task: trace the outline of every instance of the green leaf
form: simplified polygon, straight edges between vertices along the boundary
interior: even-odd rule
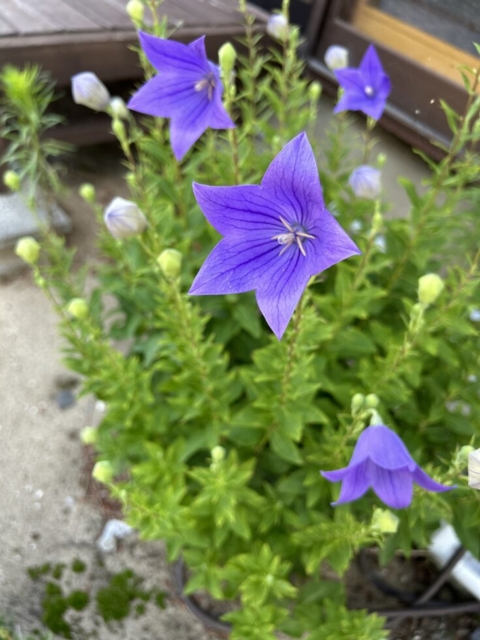
[[[273,452],[279,456],[283,460],[299,465],[303,465],[304,462],[299,450],[289,437],[286,436],[278,430],[275,430],[270,437],[270,442]]]

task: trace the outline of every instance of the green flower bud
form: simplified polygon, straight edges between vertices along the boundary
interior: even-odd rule
[[[126,11],[132,22],[137,23],[142,23],[144,15],[144,4],[139,0],[130,0],[126,5]]]
[[[28,236],[19,240],[16,245],[15,250],[16,255],[29,264],[35,264],[38,260],[40,252],[40,246],[36,239],[32,237]]]
[[[21,181],[20,177],[18,173],[12,170],[9,170],[4,173],[3,177],[3,181],[6,187],[15,192],[19,190],[21,185]]]
[[[362,410],[364,405],[365,397],[363,394],[357,393],[352,397],[351,404],[351,410],[352,414],[358,413],[358,412]]]
[[[164,276],[168,279],[175,279],[181,274],[182,254],[176,250],[172,249],[165,249],[156,260]]]
[[[221,70],[221,76],[224,81],[229,83],[231,73],[235,65],[236,57],[237,56],[236,51],[234,47],[230,42],[227,42],[221,46],[218,53],[219,62]]]
[[[80,320],[84,319],[88,316],[89,312],[89,308],[87,303],[84,299],[80,298],[73,298],[68,304],[66,308],[67,313],[72,317]]]
[[[455,461],[458,466],[464,466],[467,462],[470,454],[475,450],[473,446],[469,445],[463,445],[459,450],[456,455]]]
[[[98,439],[98,432],[96,428],[89,426],[82,428],[80,433],[80,437],[83,444],[88,445],[92,445],[96,443]]]
[[[112,130],[115,136],[121,141],[126,139],[126,132],[125,127],[123,123],[118,117],[114,117],[112,124]]]
[[[96,198],[96,194],[95,187],[89,183],[85,183],[80,186],[79,191],[79,195],[87,202],[94,205]]]
[[[124,101],[121,97],[115,96],[110,99],[109,106],[109,111],[113,118],[126,120],[129,116],[129,112],[126,105]]]
[[[111,463],[106,460],[96,462],[92,471],[92,477],[99,482],[108,483],[112,481],[114,476],[113,469]]]
[[[322,86],[319,82],[315,81],[311,82],[308,88],[308,95],[310,100],[313,101],[317,101],[320,97],[322,90]]]
[[[213,461],[217,463],[223,461],[225,458],[226,451],[223,447],[219,446],[215,446],[211,451],[211,456]]]
[[[392,534],[396,532],[398,528],[399,522],[399,518],[393,513],[389,509],[384,509],[376,508],[373,513],[371,525],[373,530],[381,533],[388,534]]]
[[[368,394],[365,398],[365,406],[368,408],[374,409],[378,407],[380,402],[378,396],[375,394]]]
[[[418,295],[419,301],[422,305],[426,306],[434,303],[441,293],[444,288],[444,283],[441,277],[436,274],[430,273],[419,278],[418,285]]]
[[[385,164],[387,159],[387,155],[384,153],[379,153],[377,157],[377,163],[376,161],[377,166],[379,169],[383,168]]]

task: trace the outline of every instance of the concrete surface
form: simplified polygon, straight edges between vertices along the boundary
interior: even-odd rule
[[[86,499],[79,431],[92,420],[93,399],[84,398],[65,410],[59,409],[56,399],[58,390],[71,376],[61,364],[61,341],[57,332],[57,319],[48,302],[32,283],[30,275],[28,271],[19,278],[0,284],[0,387],[2,391],[0,418],[0,468],[1,472],[0,511],[0,614],[13,617],[25,633],[40,624],[42,592],[38,583],[32,581],[27,574],[27,568],[50,561],[70,563],[77,556],[87,563],[87,574],[77,580],[93,593],[114,572],[129,566],[151,586],[168,592],[167,609],[152,608],[149,602],[146,614],[110,629],[104,626],[96,629],[102,640],[117,637],[139,640],[206,640],[210,637],[173,596],[169,573],[160,543],[140,543],[134,538],[127,541],[117,553],[106,557],[104,570],[97,569],[95,540],[100,536],[105,517],[100,508]],[[119,157],[113,150],[104,148],[83,152],[69,166],[66,181],[69,192],[61,203],[71,217],[73,230],[69,241],[78,247],[78,263],[96,261],[94,242],[96,226],[90,211],[77,194],[78,185],[87,180],[96,185],[100,201],[106,205],[115,195],[126,195]],[[406,175],[418,183],[427,173],[424,165],[406,146],[380,131],[381,147],[390,156],[384,171],[385,189],[396,206],[396,213],[406,212],[409,203],[396,183],[397,175]],[[321,141],[331,108],[327,100],[323,100],[317,130]],[[85,632],[94,630],[96,622],[89,607],[78,624]]]

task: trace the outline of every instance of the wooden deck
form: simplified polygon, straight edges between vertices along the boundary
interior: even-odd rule
[[[84,107],[73,104],[68,88],[71,76],[82,71],[92,71],[119,96],[128,97],[135,82],[143,78],[137,55],[131,47],[138,44],[135,30],[125,10],[126,0],[0,0],[0,66],[11,64],[21,67],[28,63],[36,63],[51,74],[60,88],[64,88],[64,98],[56,102],[54,108],[66,117],[69,126],[58,128],[52,135],[78,145],[91,144],[111,139],[109,118],[103,114],[96,114]],[[207,53],[212,60],[216,60],[218,48],[226,41],[244,34],[241,15],[238,11],[238,0],[164,0],[159,9],[159,16],[167,16],[172,38],[188,42],[201,35],[206,35]],[[260,29],[265,24],[266,13],[250,4],[248,9],[257,17]],[[145,8],[146,23],[151,24],[150,11]],[[0,139],[0,157],[4,145]]]
[[[137,42],[135,31],[125,10],[126,0],[0,0],[0,67],[7,63],[18,65],[35,62],[51,73],[61,87],[68,85],[71,75],[86,70],[94,71],[105,83],[140,78],[137,56],[129,48]],[[188,41],[200,35],[207,34],[207,48],[212,56],[222,42],[243,33],[240,15],[237,10],[237,0],[164,0],[159,11],[159,15],[167,15],[171,28],[175,30],[173,38],[183,41]]]

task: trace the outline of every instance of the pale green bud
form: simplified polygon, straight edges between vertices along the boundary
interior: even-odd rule
[[[418,297],[421,304],[426,306],[434,303],[441,293],[444,288],[444,283],[441,277],[434,273],[430,273],[419,278],[418,285]]]
[[[82,428],[80,433],[80,437],[83,444],[88,445],[92,445],[96,443],[98,439],[98,433],[96,428],[89,426]]]
[[[383,168],[387,160],[387,155],[384,153],[379,153],[377,157],[377,163],[376,161],[377,166],[379,169]]]
[[[219,62],[221,70],[221,76],[227,83],[230,79],[231,73],[235,65],[237,53],[234,47],[230,42],[227,42],[221,46],[218,53]]]
[[[308,95],[310,100],[314,102],[316,102],[320,97],[322,91],[322,87],[320,83],[316,81],[312,81],[314,82],[311,82],[308,88]]]
[[[79,195],[87,202],[94,205],[96,198],[96,194],[95,187],[89,183],[85,183],[80,186],[79,191]]]
[[[6,187],[15,192],[19,190],[21,185],[21,181],[20,177],[18,173],[12,170],[9,170],[4,173],[3,177],[3,181]]]
[[[129,111],[123,99],[119,95],[111,98],[109,105],[109,111],[113,118],[127,120],[129,116]]]
[[[115,117],[114,118],[112,124],[112,130],[115,136],[121,141],[125,140],[126,138],[126,132],[125,127],[123,123],[119,118]]]
[[[132,22],[137,23],[142,23],[144,15],[144,4],[139,0],[129,0],[126,6],[126,11]]]
[[[370,411],[371,416],[369,424],[371,426],[379,425],[383,425],[383,419],[375,408],[371,408]]]
[[[374,409],[378,407],[379,405],[379,397],[375,394],[368,394],[365,398],[365,406],[368,408]]]
[[[92,477],[99,482],[108,483],[112,481],[114,476],[112,465],[109,461],[104,460],[96,462],[92,471]]]
[[[89,312],[89,308],[87,303],[84,299],[80,298],[73,298],[68,304],[66,308],[67,313],[72,317],[80,320],[84,319],[88,316]]]
[[[365,397],[363,394],[357,393],[352,397],[351,404],[351,410],[353,414],[357,413],[361,410],[363,409],[364,405]]]
[[[129,172],[125,175],[125,179],[128,184],[131,188],[133,188],[137,186],[137,179],[134,173],[133,172]]]
[[[217,463],[222,461],[225,459],[226,451],[222,446],[215,446],[211,451],[211,456],[213,461]]]
[[[27,263],[32,265],[36,263],[39,257],[40,251],[40,246],[36,239],[32,237],[28,236],[20,239],[17,243],[15,247],[15,252],[17,256],[18,256]]]
[[[372,529],[381,533],[388,534],[392,534],[396,532],[398,528],[399,522],[399,518],[393,513],[389,509],[385,509],[375,508],[372,518]]]
[[[181,274],[182,254],[176,250],[172,249],[165,249],[156,260],[164,276],[168,279],[175,279]]]
[[[456,464],[462,466],[466,464],[468,460],[470,453],[471,453],[475,450],[473,446],[469,445],[465,445],[461,447],[457,453],[455,460]]]

